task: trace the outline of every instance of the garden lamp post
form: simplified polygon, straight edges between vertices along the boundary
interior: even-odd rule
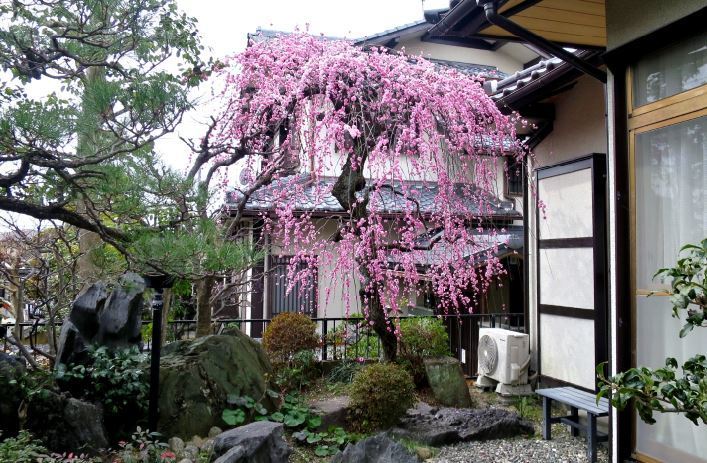
[[[148,426],[149,430],[153,432],[157,431],[159,389],[159,375],[162,335],[162,312],[164,303],[163,298],[164,289],[172,286],[174,282],[174,277],[169,275],[161,274],[148,274],[144,276],[148,287],[154,289],[155,292],[152,304],[152,336],[150,356],[150,386],[149,393]]]

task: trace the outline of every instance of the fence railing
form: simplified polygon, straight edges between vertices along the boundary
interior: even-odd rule
[[[312,319],[316,324],[321,340],[317,355],[322,360],[359,360],[378,359],[382,354],[380,340],[375,334],[372,327],[362,319],[348,318],[317,317]],[[466,376],[477,376],[479,329],[483,327],[502,328],[520,332],[527,332],[524,315],[515,313],[507,314],[475,314],[441,315],[448,334],[450,353],[460,360]],[[263,332],[272,319],[219,319],[212,321],[213,333],[220,333],[229,328],[236,328],[256,339],[260,338]],[[165,342],[190,339],[196,337],[196,320],[174,320],[167,323]],[[32,347],[46,345],[46,323],[41,321],[21,322],[23,342]],[[144,329],[144,348],[149,351],[151,347],[150,330]],[[0,334],[3,339],[3,348],[6,352],[10,348],[7,340]],[[15,325],[3,325],[8,330],[13,330]],[[428,316],[415,316],[410,318],[431,318]],[[59,332],[61,325],[59,321],[55,326]],[[146,320],[142,324],[149,325],[152,321]]]

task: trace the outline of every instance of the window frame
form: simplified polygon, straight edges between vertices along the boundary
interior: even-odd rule
[[[268,257],[270,262],[268,274],[268,316],[271,318],[282,313],[292,312],[303,313],[315,319],[318,314],[318,299],[319,291],[318,284],[319,268],[314,269],[315,281],[310,294],[313,298],[309,304],[310,310],[305,311],[293,310],[287,310],[275,312],[277,290],[275,279],[280,275],[286,282],[287,272],[287,268],[293,255],[270,255]],[[278,266],[282,266],[284,273],[280,274],[273,269]],[[301,297],[298,293],[295,297],[301,302],[297,305],[302,306]],[[276,260],[282,260],[285,262],[273,262]]]
[[[504,177],[504,196],[511,198],[518,198],[523,196],[524,192],[524,185],[523,178],[525,171],[523,161],[519,161],[512,156],[504,156],[504,169],[506,174]],[[512,192],[510,187],[511,185],[511,169],[515,169],[517,168],[520,170],[518,179],[519,183],[517,192]]]
[[[637,361],[637,297],[668,297],[670,292],[652,291],[637,286],[637,261],[638,257],[636,207],[637,202],[636,187],[636,139],[638,135],[651,131],[675,125],[702,117],[707,115],[707,83],[702,85],[638,107],[634,107],[633,88],[633,69],[641,62],[640,58],[627,66],[625,76],[627,123],[629,199],[629,250],[630,254],[629,265],[630,299],[631,366],[635,368]],[[636,411],[632,409],[631,451],[633,458],[642,463],[657,463],[655,459],[638,451],[635,421],[637,417]]]

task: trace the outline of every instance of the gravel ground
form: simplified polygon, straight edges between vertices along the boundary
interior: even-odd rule
[[[464,443],[452,446],[442,447],[436,457],[426,461],[436,463],[544,463],[585,463],[589,461],[586,455],[587,448],[586,440],[583,436],[575,438],[570,436],[566,426],[556,423],[553,427],[553,439],[548,441],[542,440],[540,433],[531,438],[504,439]],[[603,443],[598,446],[598,454],[597,463],[608,463],[607,445]]]

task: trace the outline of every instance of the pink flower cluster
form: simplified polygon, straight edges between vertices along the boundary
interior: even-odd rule
[[[333,287],[363,295],[361,309],[368,317],[369,295],[375,294],[387,315],[396,315],[403,301],[429,279],[443,311],[471,311],[489,283],[505,271],[495,256],[496,246],[489,244],[497,230],[490,222],[496,210],[498,174],[503,175],[503,156],[525,156],[515,137],[516,118],[504,116],[482,89],[480,79],[424,60],[381,48],[361,49],[346,41],[323,39],[299,33],[251,43],[247,50],[231,58],[221,75],[224,80],[223,111],[226,116],[212,136],[216,141],[235,140],[240,148],[252,153],[254,170],[262,172],[280,162],[268,191],[275,207],[263,216],[268,232],[287,254],[291,254],[288,288],[306,288],[318,278],[326,282],[326,299],[331,300]],[[348,207],[341,207],[337,218],[322,221],[316,210],[331,196],[332,181],[325,181],[328,177],[338,178],[347,163],[351,172],[362,172],[366,178]],[[362,204],[368,211],[363,217],[356,208]],[[433,202],[421,203],[423,197],[433,195]],[[351,298],[344,294],[347,314]]]

